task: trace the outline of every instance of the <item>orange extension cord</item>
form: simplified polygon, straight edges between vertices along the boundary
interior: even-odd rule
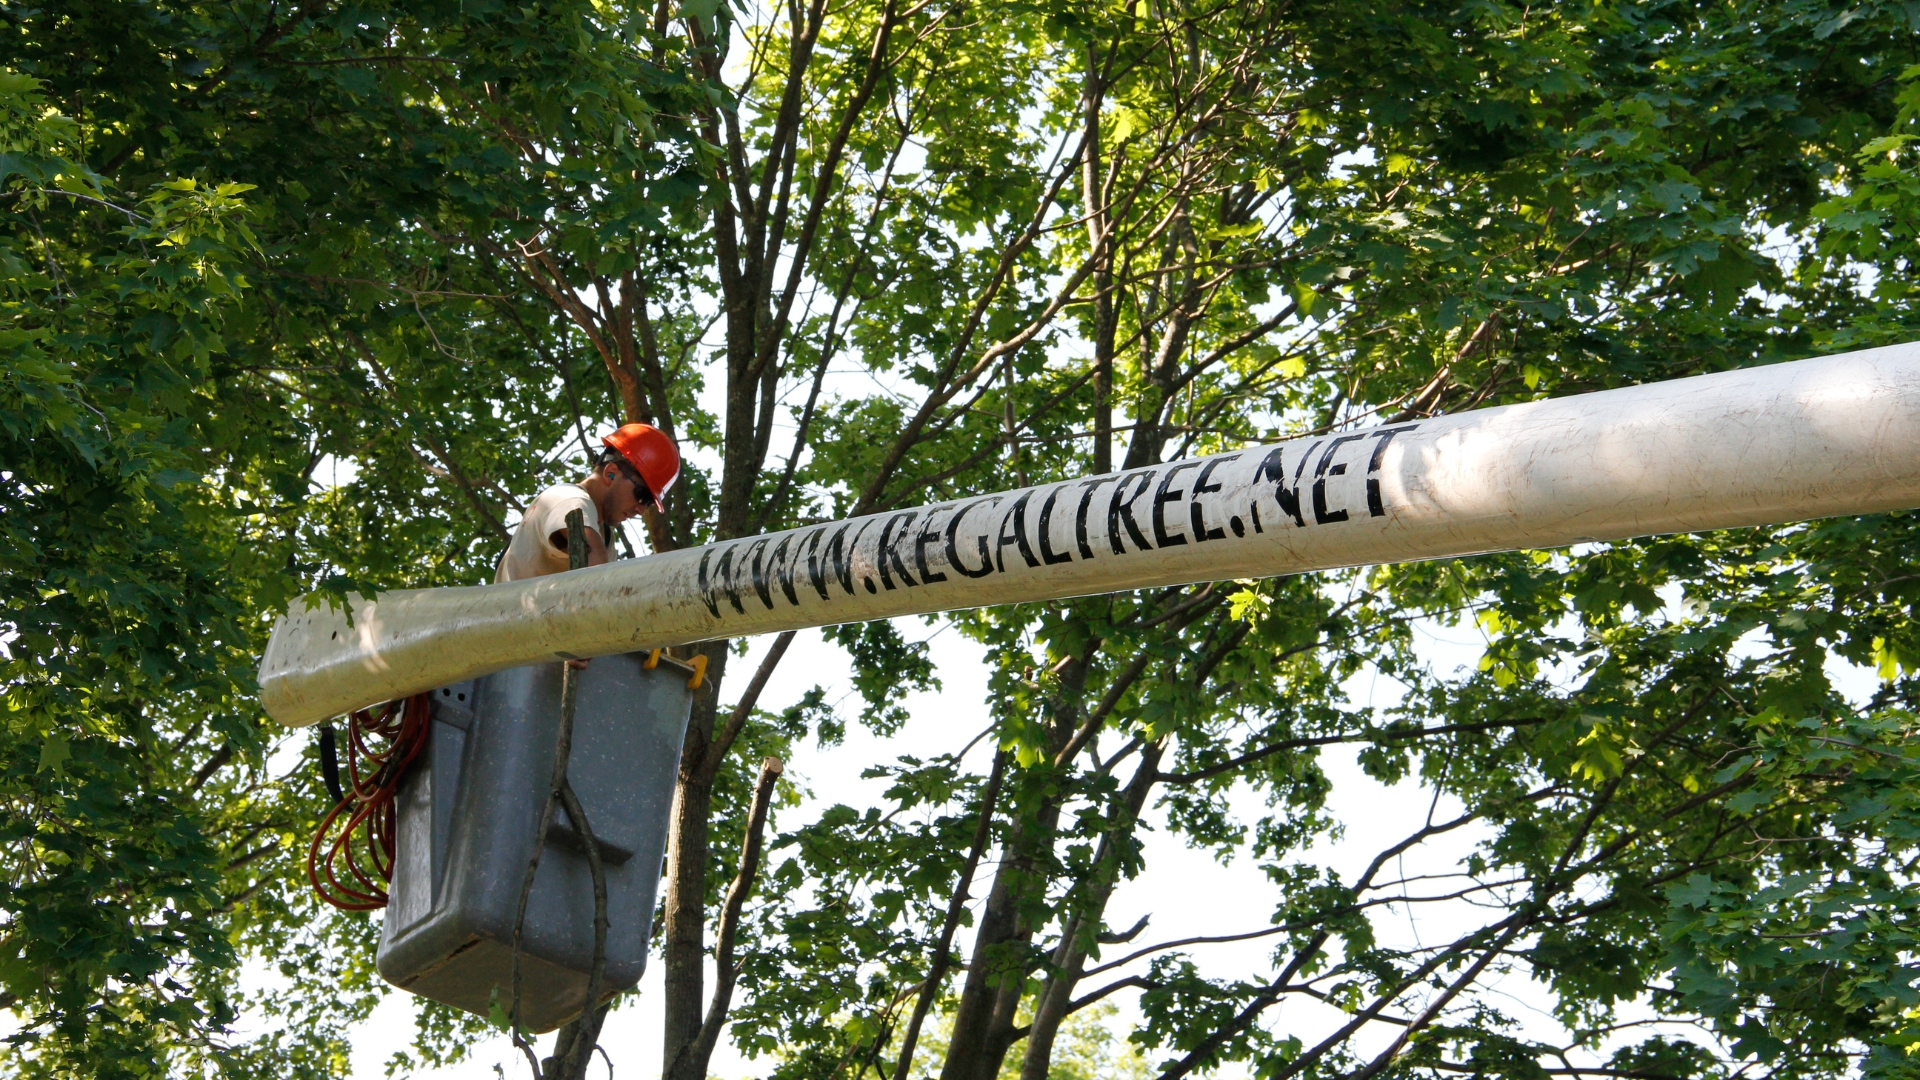
[[[370,911],[386,907],[395,853],[395,791],[400,778],[424,746],[430,717],[430,695],[421,694],[374,709],[350,713],[347,726],[347,777],[350,783],[339,803],[322,820],[309,847],[306,872],[319,898],[341,910]],[[369,743],[375,738],[384,739],[385,747],[377,752]]]

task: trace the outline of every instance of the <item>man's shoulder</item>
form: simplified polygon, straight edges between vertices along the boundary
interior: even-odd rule
[[[540,521],[542,528],[549,529],[557,527],[557,521],[576,508],[585,509],[588,526],[598,527],[598,513],[589,494],[576,483],[561,483],[549,487],[540,492],[528,506],[524,516],[526,521]]]
[[[591,499],[587,492],[577,483],[563,482],[551,486],[538,493],[530,506],[558,504],[569,504],[579,502],[591,503]]]

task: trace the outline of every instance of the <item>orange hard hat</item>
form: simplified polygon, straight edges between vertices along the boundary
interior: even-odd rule
[[[643,423],[628,423],[602,439],[604,444],[620,452],[635,468],[657,501],[663,498],[676,481],[680,470],[680,457],[676,446],[671,438],[654,426]]]

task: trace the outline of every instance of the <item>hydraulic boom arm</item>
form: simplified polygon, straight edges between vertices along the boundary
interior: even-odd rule
[[[1910,344],[1343,432],[719,543],[509,584],[388,592],[343,610],[301,600],[276,626],[259,672],[264,706],[282,724],[305,726],[362,706],[535,661],[590,656],[813,626],[1149,587],[1808,519],[1920,507],[1920,344]]]

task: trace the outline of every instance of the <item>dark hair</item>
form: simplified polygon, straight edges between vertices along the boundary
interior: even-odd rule
[[[657,500],[649,486],[628,458],[614,447],[608,446],[602,448],[594,461],[593,470],[597,474],[610,464],[617,465],[622,475],[633,482],[642,504],[657,505]]]

